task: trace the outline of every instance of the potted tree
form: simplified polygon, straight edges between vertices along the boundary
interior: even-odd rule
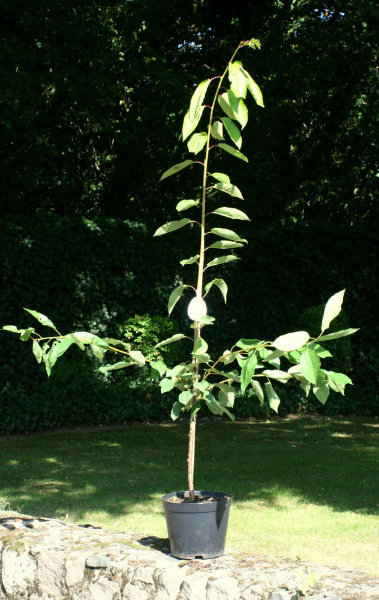
[[[181,558],[203,557],[208,558],[221,555],[224,549],[231,495],[223,492],[195,490],[194,479],[196,428],[198,411],[207,407],[212,414],[234,418],[232,411],[237,389],[244,393],[249,385],[261,404],[267,402],[271,410],[277,412],[280,401],[275,384],[297,381],[307,396],[312,391],[323,405],[327,400],[331,389],[344,395],[345,385],[353,383],[346,375],[322,369],[321,360],[332,355],[320,343],[355,333],[356,329],[325,333],[341,309],[344,290],[333,295],[326,304],[318,337],[313,338],[305,331],[297,331],[282,335],[271,341],[243,337],[216,359],[210,356],[203,328],[214,324],[215,318],[207,314],[206,296],[217,287],[226,302],[228,288],[224,279],[207,277],[217,266],[237,260],[235,252],[248,242],[232,229],[207,224],[210,219],[250,220],[246,213],[232,206],[225,206],[221,199],[226,195],[238,200],[243,198],[242,193],[227,174],[209,168],[214,157],[221,151],[247,163],[247,157],[241,152],[242,132],[248,121],[248,110],[244,101],[250,93],[258,106],[264,107],[261,89],[235,56],[244,47],[260,49],[260,41],[253,39],[239,43],[222,75],[204,80],[196,87],[183,123],[182,138],[195,158],[202,151],[202,160],[187,159],[163,172],[162,180],[194,165],[199,169],[202,183],[200,197],[178,202],[176,209],[181,218],[165,223],[153,234],[158,237],[178,230],[191,224],[196,225],[197,253],[181,262],[181,266],[197,265],[197,276],[194,282],[177,286],[168,299],[169,315],[186,290],[192,290],[188,313],[193,335],[179,333],[158,343],[157,349],[187,337],[192,344],[188,360],[169,369],[161,358],[149,360],[138,350],[131,350],[130,345],[119,339],[99,337],[89,332],[77,331],[62,335],[48,317],[34,310],[26,309],[39,323],[49,329],[49,334],[39,334],[33,326],[23,330],[9,324],[2,329],[19,335],[22,341],[31,340],[33,353],[37,361],[45,365],[48,377],[56,362],[70,346],[77,345],[83,352],[87,346],[102,363],[106,352],[113,352],[120,356],[120,361],[102,365],[99,371],[106,372],[131,366],[150,366],[152,377],[158,379],[162,394],[177,389],[178,397],[171,410],[171,419],[176,420],[182,412],[189,414],[188,490],[166,494],[162,499],[166,515],[172,555]],[[213,84],[215,88],[208,106],[203,103]],[[207,112],[206,127],[196,130]]]

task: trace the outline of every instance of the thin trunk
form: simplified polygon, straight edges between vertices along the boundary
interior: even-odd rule
[[[200,229],[201,231],[196,294],[200,299],[203,295],[203,279],[205,268],[205,239],[206,231],[205,227],[206,207],[206,199],[209,155],[211,132],[211,128],[214,110],[217,98],[222,82],[228,71],[229,65],[233,60],[241,46],[239,45],[229,62],[218,84],[211,107],[209,121],[207,129],[207,138],[203,171],[203,177],[201,197],[201,218]],[[191,412],[191,417],[189,435],[188,458],[188,482],[189,500],[193,502],[195,500],[194,489],[194,470],[195,452],[196,430],[196,413]],[[193,382],[199,381],[199,365],[198,360],[194,357],[192,362],[193,364]],[[198,397],[199,392],[194,390],[192,405],[192,410],[194,410],[199,400]],[[194,345],[200,334],[200,324],[196,322],[194,333]]]

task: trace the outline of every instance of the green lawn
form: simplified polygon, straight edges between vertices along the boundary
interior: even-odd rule
[[[300,419],[257,423],[200,421],[198,430],[196,488],[227,491],[234,495],[226,547],[254,553],[293,557],[324,564],[358,568],[373,572],[376,565],[377,483],[375,435],[378,425],[374,420],[356,420]],[[30,514],[64,518],[68,520],[163,537],[167,537],[160,496],[169,491],[186,489],[186,464],[187,424],[179,423],[166,425],[138,425],[115,428],[14,436],[0,438],[0,508],[6,506]]]

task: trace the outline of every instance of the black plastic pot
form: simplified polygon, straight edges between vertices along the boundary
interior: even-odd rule
[[[224,553],[227,527],[232,496],[221,492],[207,491],[195,491],[195,495],[215,498],[214,502],[194,503],[185,502],[181,503],[169,502],[172,497],[183,498],[189,492],[175,492],[167,494],[162,497],[163,506],[165,511],[171,554],[178,558],[188,559],[199,557],[204,559],[217,557]]]

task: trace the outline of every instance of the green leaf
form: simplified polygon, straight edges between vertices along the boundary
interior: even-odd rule
[[[241,148],[242,144],[242,137],[240,132],[238,128],[234,123],[229,117],[222,117],[222,122],[228,134],[231,139],[239,149]]]
[[[242,339],[238,340],[235,346],[242,349],[250,349],[259,345],[263,343],[262,340],[241,338]]]
[[[334,391],[343,395],[345,394],[345,385],[348,384],[353,385],[352,381],[349,377],[342,373],[338,373],[331,371],[325,371],[325,375],[327,376],[327,381],[330,387]]]
[[[302,354],[300,361],[300,367],[302,375],[312,384],[316,385],[319,376],[321,361],[317,354],[314,350],[309,349]]]
[[[142,367],[145,365],[146,361],[144,355],[139,351],[131,351],[130,350],[129,355],[137,365],[138,367]]]
[[[185,211],[186,210],[190,208],[199,204],[199,201],[197,200],[181,200],[176,206],[176,210],[179,212]]]
[[[195,114],[192,117],[189,110],[185,116],[183,121],[182,132],[183,141],[185,141],[190,134],[195,130],[201,118],[203,111],[205,107],[201,106]]]
[[[194,120],[201,107],[211,80],[207,79],[198,84],[193,94],[190,102],[189,113],[191,119]]]
[[[331,321],[337,317],[341,310],[345,290],[341,290],[341,291],[335,294],[330,298],[326,304],[322,320],[321,330],[322,332],[329,328]]]
[[[183,219],[166,223],[162,226],[158,228],[155,232],[153,237],[158,236],[160,236],[177,230],[185,226],[192,221],[188,218],[183,218]]]
[[[236,197],[243,200],[243,197],[241,192],[238,187],[234,185],[229,182],[225,183],[226,182],[221,182],[211,187],[211,189],[213,189],[221,191],[233,197]]]
[[[196,356],[201,355],[207,352],[208,348],[208,345],[204,339],[203,340],[200,336],[198,337],[197,337],[195,342],[194,347],[193,355]]]
[[[231,352],[230,350],[226,350],[220,359],[225,365],[229,364],[235,360],[239,355],[239,352]]]
[[[165,378],[160,382],[161,394],[166,393],[170,391],[175,387],[175,381],[169,378]]]
[[[241,238],[238,234],[233,231],[229,229],[221,228],[211,228],[211,233],[229,240],[241,243],[247,243],[247,239]]]
[[[313,391],[317,399],[324,405],[326,402],[329,396],[329,386],[324,383],[323,383],[318,386],[313,386]]]
[[[177,173],[188,166],[194,163],[193,162],[192,160],[186,160],[173,166],[163,173],[160,180],[161,181],[166,178],[172,175]]]
[[[230,106],[236,119],[237,119],[243,129],[246,125],[248,120],[248,111],[246,106],[242,98],[237,98],[232,90],[228,90],[227,94]]]
[[[255,369],[258,361],[257,357],[255,353],[254,353],[249,356],[243,361],[243,365],[241,371],[241,390],[242,394],[244,394],[248,385],[251,381],[255,372]]]
[[[246,98],[247,90],[247,82],[242,68],[242,63],[238,61],[233,62],[229,64],[229,80],[231,84],[231,89],[236,97]]]
[[[223,127],[222,123],[218,120],[216,120],[211,126],[211,133],[212,137],[218,140],[222,140],[224,139],[223,134]]]
[[[166,377],[176,378],[180,375],[186,372],[186,365],[184,364],[179,364],[177,365],[171,369],[167,370]]]
[[[75,342],[71,337],[66,337],[61,339],[54,341],[52,345],[48,354],[48,360],[52,368],[59,357],[63,355],[66,350]]]
[[[94,336],[91,343],[94,344],[100,348],[107,350],[109,347],[109,343],[105,340],[107,339],[103,339],[97,336]]]
[[[318,341],[324,341],[338,339],[338,338],[347,336],[353,334],[359,330],[359,328],[357,329],[349,328],[351,329],[342,330],[332,333],[324,335],[318,338]]]
[[[213,317],[209,315],[204,315],[200,320],[200,325],[202,326],[209,325],[213,325],[216,319]],[[195,328],[195,325],[192,326]]]
[[[41,313],[38,312],[30,309],[24,308],[24,310],[30,313],[39,322],[43,325],[51,328],[57,331],[56,327],[55,326],[49,318]]]
[[[180,334],[176,334],[171,337],[164,340],[155,345],[155,349],[159,348],[172,343],[180,339],[181,339],[189,337],[183,334],[179,333]]]
[[[216,173],[212,173],[211,176],[221,183],[230,183],[230,177],[227,175],[223,173],[215,172]]]
[[[219,288],[224,299],[225,304],[227,301],[227,296],[228,288],[226,283],[223,279],[219,278],[217,278],[209,282],[205,287],[205,291],[207,295],[209,291],[213,285],[215,285]]]
[[[196,154],[202,150],[206,143],[207,139],[207,134],[203,132],[199,133],[196,133],[192,135],[187,144],[188,148],[189,151],[192,152]]]
[[[180,263],[182,266],[189,265],[195,263],[198,259],[200,255],[198,254],[196,254],[196,255],[188,259],[187,259],[180,261]]]
[[[242,243],[235,242],[228,240],[221,240],[216,242],[215,242],[209,246],[209,248],[218,249],[231,249],[236,248],[243,247]]]
[[[332,357],[332,355],[328,350],[324,348],[319,344],[315,342],[313,342],[308,346],[315,351],[320,358],[323,358]]]
[[[287,372],[276,369],[272,370],[264,370],[261,375],[265,375],[265,376],[278,381],[282,383],[286,383],[288,380],[292,378],[291,374],[287,373]]]
[[[31,334],[35,332],[35,329],[33,328],[28,328],[24,330],[21,330],[20,340],[24,341],[28,341],[31,335]]]
[[[254,393],[258,398],[260,401],[262,405],[264,401],[264,393],[262,388],[260,384],[257,380],[253,379],[252,378],[251,384]]]
[[[230,262],[238,259],[239,258],[233,255],[226,255],[214,259],[208,263],[207,268]]]
[[[174,421],[178,418],[183,407],[181,403],[177,401],[176,401],[172,407],[172,409],[170,415],[171,419]]]
[[[135,364],[133,361],[119,361],[119,362],[112,364],[105,365],[99,368],[99,372],[104,373],[109,371],[118,370],[125,368],[126,368]]]
[[[234,120],[237,120],[237,116],[234,112],[230,105],[230,101],[227,93],[222,93],[224,94],[219,95],[217,99],[219,104],[221,108],[228,117]]]
[[[246,79],[247,87],[247,88],[253,97],[256,103],[263,108],[264,107],[263,96],[261,91],[258,85],[247,71],[242,67],[241,68],[241,69]]]
[[[6,325],[2,327],[2,331],[3,330],[15,333],[21,333],[25,330],[21,330],[16,327],[17,326],[11,325]]]
[[[158,373],[159,376],[161,377],[166,373],[167,369],[167,367],[163,361],[159,360],[158,361],[154,361],[150,362],[150,365],[151,369]]]
[[[280,357],[282,357],[284,353],[280,350],[275,350],[267,355],[262,359],[266,362],[277,362]]]
[[[242,211],[241,210],[229,207],[220,207],[213,211],[213,215],[214,214],[220,215],[231,219],[238,220],[243,220],[248,221],[250,220],[248,216]]]
[[[186,390],[182,392],[181,392],[178,398],[179,398],[179,402],[183,405],[186,406],[191,402],[194,397],[193,392],[190,391],[190,390]]]
[[[212,414],[221,415],[222,415],[224,411],[223,408],[210,392],[206,392],[206,394],[204,394],[204,398],[207,405]]]
[[[184,289],[190,287],[187,285],[180,285],[175,288],[170,295],[168,302],[168,314],[170,315],[174,307],[179,300],[184,290]]]
[[[223,143],[219,143],[218,146],[219,147],[223,149],[225,151],[242,160],[246,162],[248,162],[248,158],[238,150],[227,144]]]
[[[228,408],[233,408],[234,404],[235,396],[235,392],[233,388],[232,387],[229,391],[221,390],[219,391],[218,396],[218,400],[221,405]]]
[[[93,354],[97,359],[102,360],[104,357],[105,352],[102,348],[97,345],[93,343],[91,343],[90,346],[91,350],[93,353]]]
[[[270,382],[266,382],[268,383],[265,383],[265,391],[268,401],[270,408],[276,412],[277,414],[280,401],[280,399],[276,393]]]
[[[194,389],[204,392],[210,387],[210,385],[207,380],[201,380],[203,381],[195,382],[193,386],[194,388]]]
[[[280,336],[274,340],[273,345],[277,349],[285,352],[295,350],[301,348],[308,341],[310,336],[307,332],[303,331],[294,332]]]
[[[39,344],[36,340],[33,340],[32,348],[33,352],[34,355],[38,363],[41,363],[42,361],[43,353],[41,348]]]

